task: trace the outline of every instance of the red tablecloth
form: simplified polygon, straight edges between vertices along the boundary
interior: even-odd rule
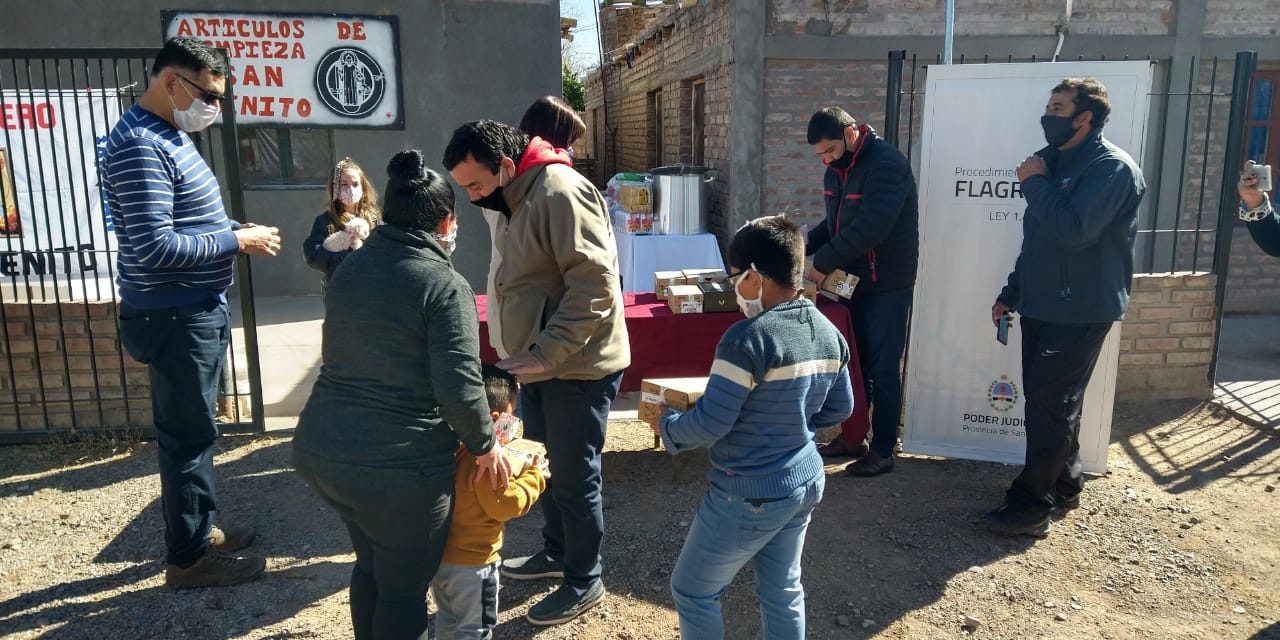
[[[625,313],[631,349],[631,366],[626,370],[621,385],[621,391],[639,391],[641,379],[706,376],[713,361],[716,347],[725,330],[744,317],[739,313],[673,314],[665,303],[658,301],[654,293],[625,293]],[[860,442],[869,430],[867,406],[849,309],[840,304],[819,296],[818,308],[846,338],[851,352],[850,373],[855,399],[855,412],[842,427],[848,442]],[[499,356],[489,343],[486,295],[477,295],[476,300],[480,321],[481,360],[488,363],[496,362]]]

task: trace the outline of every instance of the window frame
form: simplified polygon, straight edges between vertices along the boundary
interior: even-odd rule
[[[292,133],[296,130],[316,131],[325,135],[328,156],[327,165],[331,167],[336,163],[336,149],[335,130],[331,128],[313,127],[253,127],[253,129],[275,131],[278,154],[280,180],[253,180],[242,172],[242,186],[243,190],[268,191],[312,190],[326,189],[328,178],[319,178],[312,181],[294,181],[292,174],[293,170]]]
[[[1257,70],[1251,76],[1248,100],[1246,106],[1246,119],[1244,123],[1244,132],[1240,163],[1250,159],[1248,145],[1252,132],[1259,127],[1267,130],[1261,164],[1280,164],[1280,70]],[[1272,91],[1270,108],[1266,119],[1253,119],[1253,108],[1257,95],[1259,80],[1270,80]]]

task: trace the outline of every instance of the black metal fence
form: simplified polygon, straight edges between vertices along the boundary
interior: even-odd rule
[[[102,431],[151,433],[151,411],[146,369],[129,358],[119,345],[115,278],[117,247],[109,209],[97,170],[110,128],[142,96],[148,86],[155,49],[0,50],[0,292],[0,442],[29,441],[82,435]],[[238,308],[219,401],[231,416],[223,431],[261,431],[264,427],[250,264],[240,257],[232,305]],[[220,181],[228,214],[241,220],[243,209],[233,108],[225,108],[223,124],[193,138]],[[233,104],[229,85],[225,106]]]

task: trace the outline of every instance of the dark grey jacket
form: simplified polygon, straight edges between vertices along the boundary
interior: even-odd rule
[[[404,486],[420,479],[453,473],[459,440],[475,455],[486,454],[493,445],[493,431],[480,371],[478,319],[473,292],[429,234],[407,231],[385,224],[375,230],[360,251],[352,252],[331,280],[326,293],[321,372],[301,415],[294,439],[295,466],[324,477],[377,486]]]
[[[1138,207],[1146,187],[1140,169],[1127,153],[1104,139],[1099,128],[1078,146],[1063,152],[1052,146],[1036,152],[1047,161],[1048,176],[1033,176],[1021,184],[1027,206],[1023,221],[1023,242],[1015,267],[998,299],[1024,316],[1044,321],[1071,324],[1117,321],[1122,318],[1128,304],[1133,271],[1133,250],[1136,236]]]

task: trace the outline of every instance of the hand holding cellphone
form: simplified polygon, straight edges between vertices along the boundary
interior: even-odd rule
[[[1000,317],[997,327],[996,340],[1007,347],[1008,341],[1008,336],[1010,320],[1010,313],[1003,313]]]

